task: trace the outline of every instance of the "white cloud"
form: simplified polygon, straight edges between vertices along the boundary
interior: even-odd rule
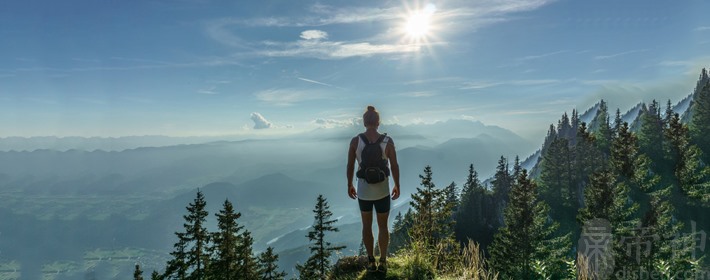
[[[648,49],[641,49],[637,50],[634,50],[623,52],[607,55],[603,55],[595,56],[594,59],[597,60],[602,60],[614,58],[625,55],[642,52],[648,51]]]
[[[706,31],[710,30],[710,26],[701,26],[694,29],[696,31]]]
[[[255,52],[261,56],[278,57],[307,57],[321,59],[342,59],[352,57],[366,57],[376,55],[394,54],[403,53],[413,53],[418,51],[422,48],[420,44],[374,44],[367,42],[354,43],[346,42],[311,40],[303,40],[292,43],[286,43],[270,42],[272,49]]]
[[[208,23],[205,32],[216,41],[248,51],[248,55],[275,57],[304,57],[322,59],[342,59],[352,57],[365,57],[377,55],[407,54],[420,51],[423,44],[429,45],[446,44],[445,41],[406,44],[401,41],[403,34],[394,34],[392,29],[383,28],[380,34],[365,35],[370,39],[355,39],[348,41],[328,41],[329,34],[322,30],[312,29],[301,32],[298,41],[279,42],[271,40],[257,42],[249,41],[236,35],[237,27],[313,27],[337,24],[370,24],[383,22],[391,26],[397,25],[394,21],[403,21],[409,8],[398,3],[392,6],[374,7],[335,7],[319,4],[314,5],[297,17],[275,17],[239,19],[233,18],[224,18]],[[533,10],[553,1],[547,0],[483,0],[474,2],[461,0],[447,3],[447,9],[437,10],[436,19],[448,32],[471,31],[481,27],[510,19],[509,14]]]
[[[419,98],[424,97],[432,97],[438,95],[438,94],[434,92],[423,91],[421,92],[408,92],[399,94],[400,96],[407,97]]]
[[[300,38],[304,39],[305,40],[314,40],[327,39],[328,35],[325,31],[317,30],[306,30],[301,33]]]
[[[344,127],[350,127],[354,126],[358,127],[361,126],[361,120],[358,118],[353,118],[336,120],[336,119],[317,118],[311,122],[323,128]]]
[[[264,118],[260,113],[256,112],[255,112],[251,114],[251,119],[254,123],[254,129],[266,129],[271,128],[273,124]]]
[[[330,95],[319,91],[310,91],[290,89],[270,89],[255,93],[255,97],[260,101],[273,105],[278,106],[291,106],[301,102],[313,100],[327,99],[330,98]]]

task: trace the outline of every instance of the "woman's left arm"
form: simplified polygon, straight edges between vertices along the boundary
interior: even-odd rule
[[[393,200],[397,199],[400,195],[400,175],[396,152],[394,142],[390,137],[390,141],[388,141],[385,152],[389,160],[390,166],[391,171],[394,182],[394,187],[392,191],[392,198]]]

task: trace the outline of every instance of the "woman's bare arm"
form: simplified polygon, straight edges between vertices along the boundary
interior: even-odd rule
[[[358,141],[357,136],[351,140],[351,142],[349,146],[347,166],[346,175],[347,179],[348,193],[349,197],[353,199],[357,198],[357,194],[353,184],[356,153]]]
[[[394,187],[392,191],[392,198],[393,200],[397,199],[400,195],[400,172],[398,163],[397,158],[395,146],[393,141],[390,137],[390,140],[387,145],[385,152],[389,160],[390,166],[391,171],[394,182]]]

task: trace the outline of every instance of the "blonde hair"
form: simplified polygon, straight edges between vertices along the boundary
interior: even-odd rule
[[[372,106],[368,106],[367,109],[363,115],[363,122],[364,126],[378,126],[380,123],[380,119],[379,112]]]

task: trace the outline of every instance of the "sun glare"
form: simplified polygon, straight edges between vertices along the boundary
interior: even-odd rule
[[[410,40],[417,41],[425,41],[426,38],[431,35],[432,27],[432,17],[435,11],[436,11],[436,7],[432,4],[428,4],[422,9],[409,11],[405,17],[406,22],[403,27],[403,32]]]

